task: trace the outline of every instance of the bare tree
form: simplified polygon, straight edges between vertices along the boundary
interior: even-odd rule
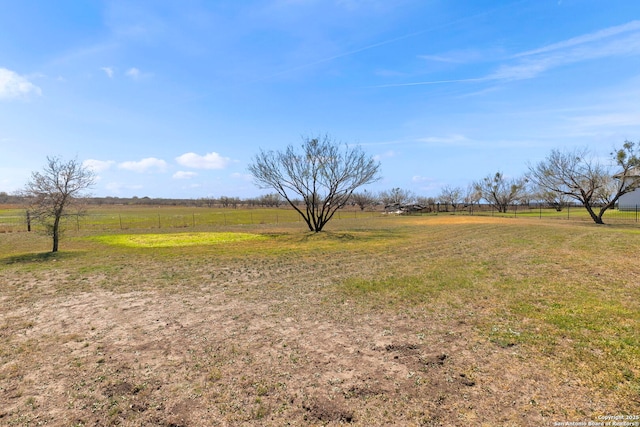
[[[71,207],[76,206],[80,198],[85,196],[81,193],[94,184],[95,178],[93,171],[84,167],[75,159],[65,162],[57,157],[47,157],[47,163],[42,172],[33,172],[31,178],[27,184],[24,192],[29,200],[29,211],[31,216],[45,225],[48,234],[52,236],[53,241],[52,252],[58,252],[61,223],[61,219],[67,215]],[[77,210],[74,215],[78,214]]]
[[[272,188],[290,204],[302,217],[311,231],[320,232],[327,222],[331,220],[337,210],[344,206],[358,187],[377,181],[380,164],[365,154],[359,147],[352,148],[345,145],[341,150],[341,145],[327,135],[320,138],[303,138],[300,152],[290,144],[284,152],[260,151],[248,168],[260,188]],[[303,202],[300,208],[294,197],[301,197]]]
[[[396,187],[390,190],[381,191],[379,195],[380,201],[386,206],[392,205],[396,204],[401,205],[407,204],[415,201],[415,195],[413,192]]]
[[[476,186],[472,183],[468,184],[464,193],[463,200],[465,207],[469,207],[473,209],[474,204],[478,204],[482,198],[482,194]]]
[[[568,203],[568,197],[564,194],[547,190],[541,189],[535,193],[533,197],[534,197],[540,201],[545,203],[549,206],[554,208],[557,212],[561,212]]]
[[[604,224],[602,218],[605,212],[613,206],[621,196],[640,187],[640,176],[636,174],[640,164],[640,145],[626,140],[621,148],[615,150],[611,153],[612,159],[619,171],[614,174],[611,168],[603,165],[591,156],[587,149],[578,149],[571,151],[565,151],[553,150],[546,159],[534,166],[529,166],[529,178],[541,188],[576,200],[583,204],[593,221],[597,224]],[[598,213],[594,210],[599,206]]]
[[[358,206],[362,211],[368,206],[372,206],[376,204],[377,198],[371,193],[364,190],[363,192],[359,192],[353,193],[351,200],[354,204]]]
[[[481,194],[483,199],[493,206],[500,212],[507,212],[508,206],[521,198],[525,189],[527,180],[524,178],[513,179],[507,180],[501,172],[497,172],[494,176],[490,175],[475,183],[474,184],[475,189]]]
[[[447,185],[442,188],[440,193],[438,197],[439,202],[445,206],[445,211],[449,212],[448,211],[448,207],[451,206],[455,212],[458,206],[462,199],[462,189],[459,187],[452,187]]]
[[[279,207],[283,202],[284,201],[282,197],[277,193],[268,193],[270,194],[261,195],[258,199],[258,201],[261,206],[268,207]]]

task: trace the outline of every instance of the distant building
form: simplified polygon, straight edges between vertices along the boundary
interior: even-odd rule
[[[635,189],[635,190],[625,194],[620,197],[618,201],[618,210],[636,210],[637,207],[640,208],[640,188]],[[631,181],[640,179],[640,168],[634,168],[626,179],[626,181],[632,182]],[[613,176],[616,178],[620,179],[620,174]]]

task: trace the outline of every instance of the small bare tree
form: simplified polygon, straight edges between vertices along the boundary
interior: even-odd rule
[[[549,207],[553,207],[557,212],[561,212],[568,204],[568,197],[564,194],[552,191],[546,190],[540,190],[532,196],[542,202],[546,203]]]
[[[352,148],[348,146],[342,146],[327,135],[319,138],[304,138],[300,151],[289,145],[284,152],[260,151],[248,168],[260,188],[272,188],[290,204],[302,217],[311,231],[320,232],[333,217],[336,211],[347,203],[355,190],[364,185],[377,181],[380,165],[358,147]],[[296,202],[295,197],[302,197],[302,208]]]
[[[386,206],[398,204],[399,205],[403,205],[408,204],[415,201],[415,194],[409,190],[402,189],[398,187],[389,190],[385,190],[380,192],[379,197],[380,201]]]
[[[497,172],[494,176],[489,175],[473,185],[486,201],[493,206],[500,212],[507,212],[508,206],[516,201],[520,200],[526,187],[527,180],[524,178],[513,179],[507,180],[501,172]]]
[[[614,206],[621,196],[640,187],[640,177],[636,172],[640,165],[640,145],[626,140],[621,148],[615,150],[611,153],[612,159],[619,171],[614,174],[610,167],[603,165],[591,156],[586,148],[569,151],[553,150],[546,159],[534,166],[529,166],[529,178],[540,188],[549,191],[574,199],[583,204],[593,221],[597,224],[604,224],[602,217],[607,210]],[[599,205],[599,212],[595,211]]]
[[[482,198],[482,194],[478,188],[472,183],[469,183],[466,188],[463,197],[463,201],[464,205],[472,210],[474,205],[479,203]]]
[[[85,195],[81,193],[95,183],[95,175],[91,170],[82,166],[76,159],[65,162],[57,157],[47,157],[47,163],[42,172],[33,172],[31,178],[28,182],[23,194],[28,198],[30,216],[44,224],[48,234],[52,236],[53,243],[52,252],[58,252],[61,222],[62,218],[69,214],[70,208],[77,204],[78,200]],[[77,209],[74,215],[78,214]]]
[[[353,204],[358,206],[362,212],[366,207],[375,205],[377,202],[377,198],[371,193],[365,190],[363,192],[359,192],[353,193],[351,200]]]
[[[448,207],[451,206],[455,212],[462,199],[463,190],[459,187],[452,187],[447,185],[442,188],[440,193],[438,197],[439,202],[445,206],[445,211],[449,212],[448,211]]]
[[[264,195],[263,195],[259,197],[259,201],[262,206],[271,207],[279,207],[281,203],[282,205],[283,200],[281,196],[277,193],[272,193]]]

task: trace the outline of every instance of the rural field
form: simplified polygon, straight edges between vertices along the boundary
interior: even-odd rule
[[[640,229],[636,224],[596,225],[584,221],[444,215],[424,216],[344,215],[328,224],[325,233],[309,233],[302,222],[264,221],[236,224],[231,221],[200,226],[186,214],[184,228],[138,229],[118,216],[110,230],[82,227],[66,233],[59,253],[49,255],[50,239],[38,233],[10,232],[0,234],[0,425],[14,426],[187,426],[286,425],[549,426],[573,423],[640,422]]]

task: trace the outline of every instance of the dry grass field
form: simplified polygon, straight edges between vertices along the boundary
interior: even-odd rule
[[[281,425],[550,426],[571,422],[604,422],[605,417],[626,417],[629,422],[639,422],[640,407],[640,228],[627,226],[605,226],[554,220],[443,216],[426,217],[389,217],[334,220],[322,234],[305,233],[300,223],[218,227],[179,233],[174,230],[157,230],[150,236],[127,230],[127,234],[69,233],[62,242],[60,254],[48,255],[49,239],[33,233],[0,234],[0,424],[26,426],[192,426]]]

